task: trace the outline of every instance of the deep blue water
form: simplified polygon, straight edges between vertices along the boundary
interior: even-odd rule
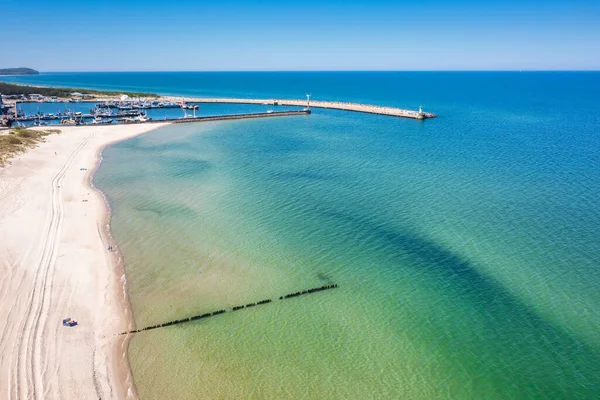
[[[3,81],[38,85],[152,92],[160,94],[198,96],[278,98],[303,98],[307,92],[312,94],[315,100],[331,100],[365,102],[413,109],[420,105],[444,115],[444,111],[462,107],[467,111],[480,107],[523,112],[561,113],[566,116],[571,110],[597,110],[597,92],[600,85],[598,72],[246,72],[129,72],[71,73],[45,73],[35,76],[8,76],[0,77]]]

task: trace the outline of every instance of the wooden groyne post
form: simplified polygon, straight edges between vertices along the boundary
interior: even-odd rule
[[[119,335],[123,335],[133,333],[137,333],[149,330],[180,324],[211,317],[226,313],[254,307],[271,303],[272,299],[265,299],[265,300],[232,307],[230,310],[223,309],[186,318],[171,321],[160,324],[149,326],[143,328],[120,333]],[[305,290],[285,295],[279,297],[279,300],[283,300],[332,289],[337,288],[338,284],[333,284]]]

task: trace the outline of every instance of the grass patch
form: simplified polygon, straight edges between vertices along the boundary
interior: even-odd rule
[[[20,137],[27,138],[31,138],[35,136],[35,133],[29,130],[23,129],[22,129],[14,133]]]
[[[53,134],[61,133],[59,129],[36,130],[17,127],[8,131],[8,134],[0,134],[0,167],[3,167],[8,160],[16,155],[36,146],[39,143],[44,141],[46,136]]]

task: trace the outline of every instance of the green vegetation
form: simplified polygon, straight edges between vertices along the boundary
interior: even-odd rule
[[[8,132],[8,134],[0,134],[0,167],[4,166],[6,161],[18,154],[36,146],[39,142],[43,142],[45,137],[46,136],[53,133],[60,133],[60,129],[49,129],[41,130],[25,129],[20,127],[16,127]]]
[[[0,75],[37,75],[40,73],[39,72],[35,70],[30,68],[21,67],[19,68],[10,68],[0,69]]]
[[[18,138],[14,136],[9,136],[8,139],[8,143],[12,145],[17,145],[22,144],[22,141]]]
[[[0,82],[0,93],[5,95],[38,94],[46,96],[53,96],[66,98],[70,98],[72,93],[77,92],[83,94],[87,94],[97,96],[113,96],[125,94],[131,97],[159,97],[158,95],[151,93],[112,91],[102,91],[85,89],[69,88],[61,88],[41,87],[21,85]]]

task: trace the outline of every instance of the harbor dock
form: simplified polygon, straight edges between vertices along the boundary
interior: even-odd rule
[[[183,123],[218,121],[228,120],[249,119],[279,117],[309,115],[311,111],[307,109],[301,110],[259,113],[233,114],[227,115],[205,116],[190,116],[181,118],[148,119],[124,118],[124,120],[110,121],[110,123],[115,125],[120,124],[161,123],[165,122],[178,124]],[[79,126],[102,125],[107,125],[106,119],[104,122],[94,123],[92,115],[82,115],[74,123],[68,125]],[[27,121],[32,121],[37,119],[26,117],[16,122]],[[61,126],[61,123],[53,125],[45,125],[48,126]],[[41,121],[48,118],[40,117]],[[64,118],[57,118],[61,120]]]

